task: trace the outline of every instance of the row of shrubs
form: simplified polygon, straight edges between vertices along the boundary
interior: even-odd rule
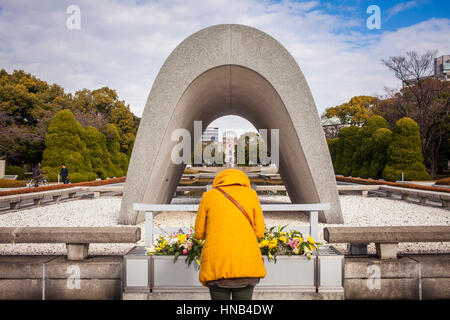
[[[120,183],[124,183],[126,179],[124,176],[119,178],[113,178],[104,180],[92,181],[68,184],[56,184],[45,186],[37,187],[33,187],[20,189],[5,191],[0,191],[0,197],[5,196],[30,193],[36,192],[56,190],[76,187],[79,186],[88,186],[92,187]]]
[[[25,181],[21,180],[20,180],[1,179],[0,180],[0,188],[12,188],[25,187],[26,185]]]
[[[347,182],[365,185],[385,185],[389,186],[405,188],[421,190],[450,193],[450,189],[448,188],[436,186],[432,186],[410,183],[399,183],[388,181],[383,181],[370,179],[366,179],[350,177],[336,176],[336,181]]]
[[[398,120],[395,125],[393,131],[390,130],[387,122],[382,116],[373,116],[361,127],[355,126],[345,127],[340,130],[338,138],[327,139],[335,173],[339,175],[377,179],[382,178],[389,181],[401,180],[403,171],[405,180],[428,180],[430,177],[423,163],[422,146],[419,126],[415,121],[407,117]]]
[[[444,178],[439,180],[434,183],[437,185],[443,185],[450,186],[450,177],[446,177],[448,178]]]
[[[65,109],[56,114],[48,126],[42,161],[42,171],[48,175],[50,181],[57,181],[62,164],[65,164],[69,171],[69,180],[73,182],[92,181],[98,178],[106,179],[108,177],[121,177],[126,175],[129,160],[126,154],[120,152],[120,138],[119,133],[115,125],[107,123],[101,132],[94,127],[90,126],[84,128],[76,120],[73,114],[69,109]]]

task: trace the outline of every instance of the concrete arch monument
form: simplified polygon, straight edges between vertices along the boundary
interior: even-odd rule
[[[193,137],[194,120],[202,120],[204,128],[216,118],[227,115],[237,115],[247,119],[258,129],[279,129],[279,170],[293,203],[307,203],[330,202],[332,209],[319,213],[320,221],[331,223],[343,223],[334,173],[325,138],[314,102],[305,78],[295,60],[281,44],[268,35],[256,29],[241,25],[216,25],[202,30],[185,39],[169,56],[162,67],[154,82],[147,101],[135,142],[126,179],[119,220],[120,224],[136,224],[144,219],[132,209],[133,202],[148,203],[170,203],[185,165],[175,165],[171,160],[171,151],[178,142],[171,141],[171,133],[178,128],[188,129]]]

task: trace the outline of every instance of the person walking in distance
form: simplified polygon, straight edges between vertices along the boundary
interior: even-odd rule
[[[66,168],[65,164],[63,164],[61,170],[60,169],[60,174],[62,181],[64,184],[68,184],[69,183],[68,176],[68,168]]]
[[[43,179],[43,175],[44,173],[41,169],[40,163],[39,163],[33,168],[33,172],[32,176],[34,181],[34,186],[37,187],[38,187],[40,183]]]

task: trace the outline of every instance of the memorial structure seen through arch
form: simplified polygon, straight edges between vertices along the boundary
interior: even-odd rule
[[[304,76],[294,59],[282,45],[270,36],[256,29],[240,25],[216,25],[202,30],[185,39],[168,57],[155,80],[149,95],[140,124],[130,162],[121,207],[119,224],[136,224],[144,218],[132,209],[132,203],[170,203],[184,169],[184,164],[176,165],[171,160],[171,151],[177,143],[171,140],[173,130],[184,128],[190,131],[193,138],[194,121],[202,121],[204,130],[214,119],[227,115],[238,115],[248,120],[258,129],[279,129],[279,171],[293,203],[307,203],[330,202],[332,209],[319,213],[320,222],[339,223],[343,222],[334,173],[326,141],[314,101]]]

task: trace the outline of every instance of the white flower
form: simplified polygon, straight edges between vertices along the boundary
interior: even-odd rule
[[[156,252],[156,250],[154,246],[150,247],[145,247],[145,248],[147,251],[147,253],[152,253]]]
[[[299,252],[298,246],[297,248],[296,246],[293,250],[293,253],[298,254]]]

